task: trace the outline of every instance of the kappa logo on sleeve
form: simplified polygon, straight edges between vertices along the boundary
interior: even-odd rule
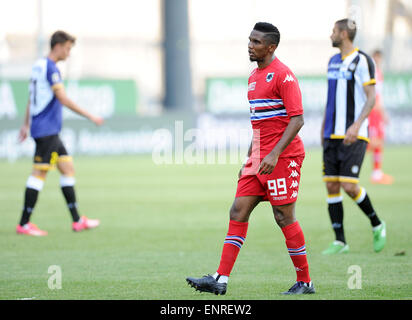
[[[289,74],[287,74],[283,82],[284,83],[290,81],[288,82],[293,82],[294,80],[294,78]]]

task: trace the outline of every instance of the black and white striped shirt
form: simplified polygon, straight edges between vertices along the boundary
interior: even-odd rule
[[[364,86],[376,83],[375,76],[375,64],[370,56],[356,48],[352,52],[347,55],[342,57],[340,53],[333,56],[330,60],[328,66],[328,93],[325,119],[324,138],[339,139],[344,139],[347,129],[354,123],[361,113],[367,99]],[[367,118],[362,124],[359,131],[358,139],[368,140],[368,123]]]

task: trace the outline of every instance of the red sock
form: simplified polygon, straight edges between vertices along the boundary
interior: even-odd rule
[[[310,282],[309,269],[307,260],[305,242],[304,235],[298,221],[295,222],[281,229],[285,237],[286,241],[286,245],[290,256],[295,268],[297,276],[297,281]]]
[[[239,252],[245,240],[247,232],[248,226],[248,222],[241,222],[230,220],[228,232],[224,242],[220,263],[219,267],[217,271],[220,275],[229,276],[231,272]]]
[[[378,170],[381,169],[382,165],[382,149],[380,148],[375,148],[373,154],[373,164],[374,170]]]

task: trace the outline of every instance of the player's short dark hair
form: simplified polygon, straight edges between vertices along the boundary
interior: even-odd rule
[[[63,44],[67,42],[68,41],[72,42],[74,44],[76,40],[77,39],[73,36],[64,31],[59,30],[55,32],[54,32],[52,36],[51,35],[50,45],[52,50],[56,44]]]
[[[264,39],[270,44],[275,44],[277,47],[280,41],[280,33],[278,29],[278,28],[271,24],[266,22],[259,22],[257,23],[256,23],[253,29],[254,30],[259,31],[265,33]]]
[[[357,29],[356,27],[356,23],[354,20],[345,18],[347,19],[343,19],[336,21],[336,23],[340,31],[346,30],[348,34],[349,39],[353,42],[354,38],[355,38]]]
[[[372,54],[373,56],[377,55],[382,56],[383,54],[382,50],[380,49],[375,49]]]

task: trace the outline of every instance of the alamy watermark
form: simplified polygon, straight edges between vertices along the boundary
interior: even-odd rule
[[[50,265],[48,268],[48,274],[52,274],[51,275],[48,279],[48,288],[51,290],[56,290],[62,289],[62,270],[60,266],[58,265]]]
[[[360,6],[356,5],[351,5],[348,9],[348,13],[349,23],[348,27],[352,29],[352,28],[356,28],[358,31],[362,29],[363,27],[363,16],[362,9]]]
[[[154,163],[158,165],[171,164],[186,164],[190,165],[197,164],[238,164],[243,161],[247,155],[252,138],[254,139],[254,153],[255,158],[259,158],[259,138],[260,134],[259,130],[253,130],[250,128],[218,128],[214,127],[208,128],[191,128],[184,130],[184,122],[179,120],[174,122],[174,127],[172,130],[164,128],[155,130],[152,136],[152,159]]]
[[[351,289],[362,289],[362,270],[360,266],[358,265],[352,265],[348,267],[347,273],[352,275],[348,278],[347,285],[350,290]]]

